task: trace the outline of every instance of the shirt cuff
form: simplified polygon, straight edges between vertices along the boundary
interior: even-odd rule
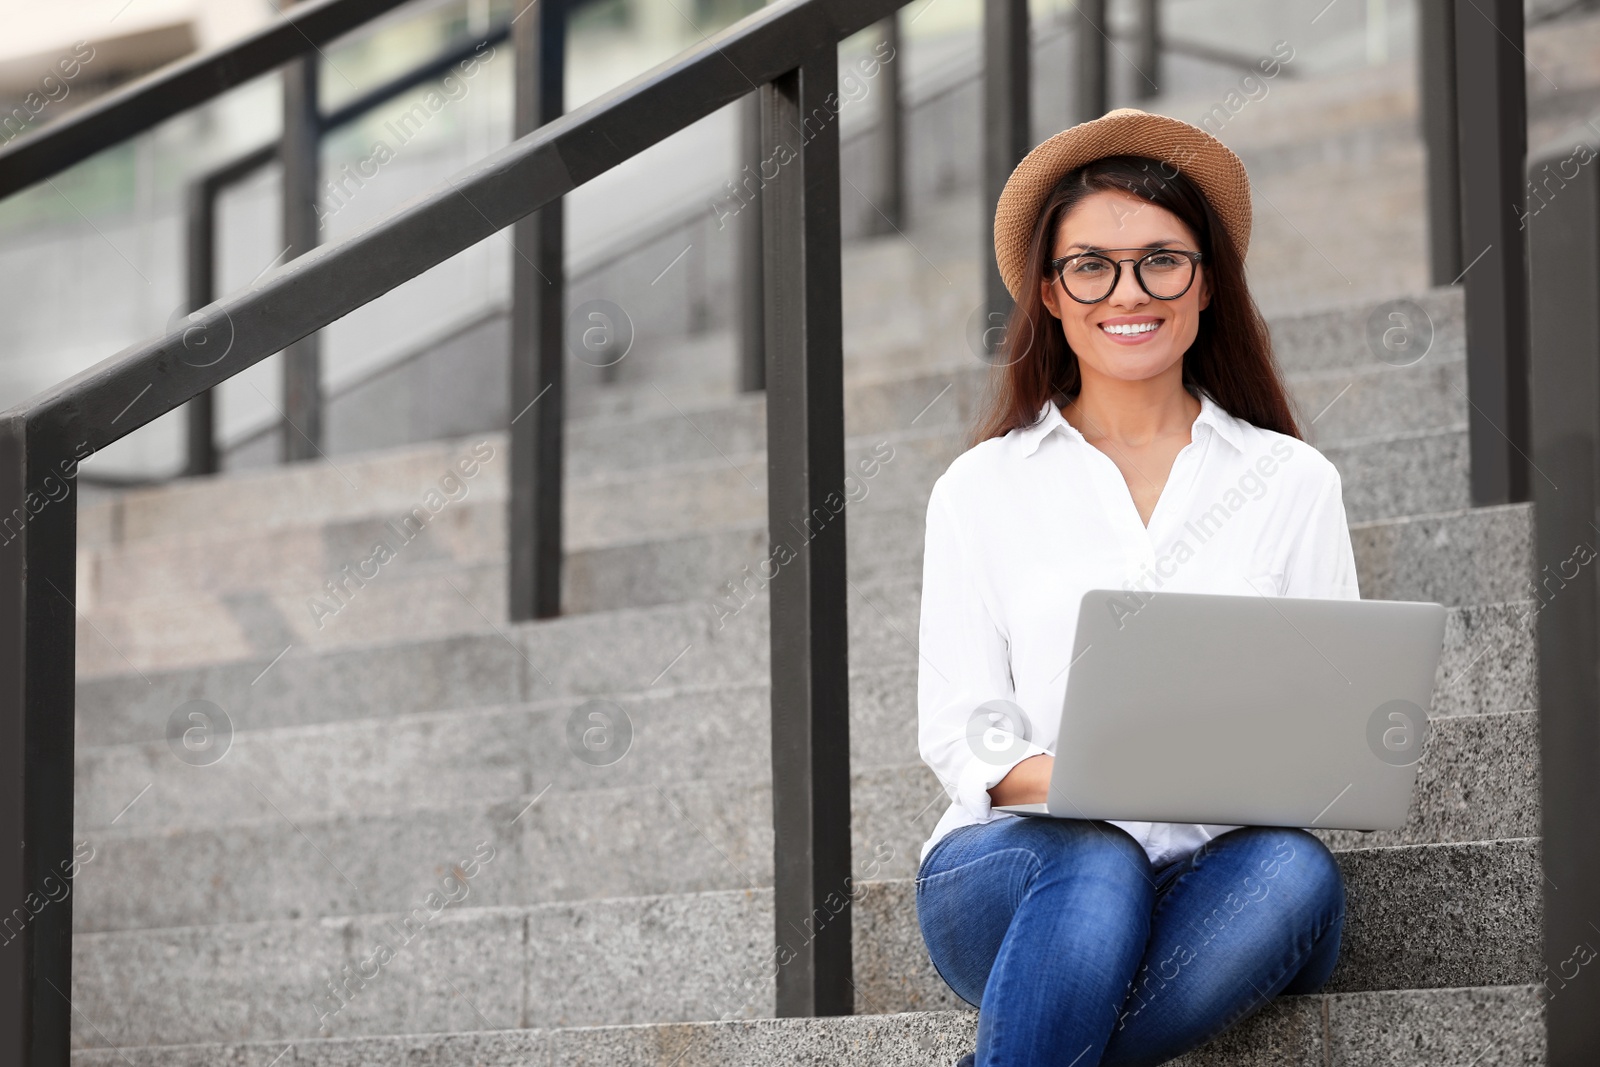
[[[1007,762],[998,763],[975,757],[971,759],[961,773],[957,786],[956,801],[973,816],[986,821],[992,817],[992,800],[987,791],[1006,777],[1016,765],[1033,756],[1051,754],[1048,750],[1032,742],[1025,742],[1023,749],[1016,758]]]

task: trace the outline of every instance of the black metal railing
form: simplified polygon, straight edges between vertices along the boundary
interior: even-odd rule
[[[188,193],[187,268],[187,307],[193,311],[215,299],[216,201],[222,192],[280,158],[280,143],[274,142],[244,153],[193,180]],[[875,232],[892,232],[904,226],[905,166],[899,67],[889,64],[878,81],[878,143],[872,175]],[[761,315],[759,189],[747,190],[753,210],[738,221],[740,267],[735,273],[741,392],[764,389],[764,342]],[[440,54],[310,121],[322,138],[415,87],[442,77],[485,45],[497,45],[512,35],[509,22]],[[514,343],[525,348],[530,342],[530,314],[559,317],[568,279],[558,278],[556,246],[531,240],[517,247],[537,249],[551,261],[534,257],[535,273],[553,284],[530,288],[524,276],[513,284]],[[307,383],[286,390],[284,417],[277,426],[283,458],[293,459],[308,440],[320,444],[320,409],[326,404],[320,390]],[[213,398],[205,393],[188,406],[185,475],[215,474],[221,467]],[[566,26],[558,1],[551,0],[537,17],[525,20],[542,28],[540,55],[528,59],[529,42],[524,42],[516,68],[524,79],[532,69],[553,70],[564,61]],[[760,173],[760,112],[753,94],[741,107],[741,157],[750,164],[749,174]],[[516,619],[553,614],[556,606],[524,591],[513,598]],[[877,29],[893,55],[901,51],[897,14],[882,20]],[[559,77],[543,78],[538,88],[542,99],[555,100],[562,84]],[[528,579],[525,560],[514,569],[513,585],[526,591]],[[615,380],[616,364],[601,367],[602,380]],[[529,302],[543,298],[551,305],[529,311]],[[565,14],[569,15],[586,0],[570,0]],[[533,127],[518,125],[518,135]]]
[[[714,111],[759,92],[761,158],[787,139],[792,158],[760,199],[761,367],[768,396],[769,523],[773,531],[820,505],[844,477],[839,232],[839,130],[823,100],[837,89],[837,42],[895,13],[906,0],[782,0],[574,112],[561,114],[553,1],[513,33],[518,59],[518,139],[358,234],[298,256],[237,295],[199,307],[194,323],[129,349],[0,416],[0,730],[0,828],[19,845],[0,861],[0,902],[22,901],[71,863],[77,462],[508,226],[528,270],[513,286],[526,300],[514,316],[512,525],[514,618],[553,613],[560,572],[560,406],[560,202],[565,193]],[[1449,80],[1445,105],[1429,104],[1430,146],[1450,144],[1436,124],[1450,122],[1458,140],[1435,195],[1459,194],[1467,310],[1474,503],[1529,499],[1528,452],[1534,456],[1539,571],[1567,563],[1595,528],[1600,338],[1592,297],[1600,282],[1600,196],[1588,167],[1558,203],[1533,217],[1534,331],[1521,226],[1525,115],[1519,63],[1523,33],[1518,0],[1488,0],[1457,10],[1446,63],[1424,64],[1425,78]],[[801,927],[829,894],[846,890],[850,868],[844,522],[832,524],[771,581],[772,729],[776,937]],[[1595,810],[1597,600],[1592,570],[1571,597],[1553,597],[1539,621],[1546,873],[1545,957],[1559,963],[1593,917],[1582,909],[1600,896]],[[404,0],[318,0],[241,43],[188,61],[0,149],[0,197],[22,188],[263,72],[292,61]],[[0,958],[0,1061],[62,1067],[69,1061],[71,898],[38,911]],[[1026,10],[1016,0],[986,0],[985,202],[989,213],[1005,176],[1027,145]],[[800,947],[776,976],[779,1015],[847,1013],[853,1009],[849,909]],[[1600,1042],[1596,997],[1575,991],[1549,1005],[1551,1064],[1575,1063]],[[223,359],[199,349],[223,332],[233,340]]]
[[[1600,137],[1593,122],[1556,141],[1529,164],[1530,193],[1526,207],[1531,313],[1531,465],[1534,471],[1537,681],[1540,742],[1544,968],[1541,977],[1550,1067],[1576,1067],[1595,1063],[1600,1049],[1600,981],[1585,968],[1600,943],[1600,726],[1600,563],[1596,560],[1600,515],[1600,280],[1600,177],[1593,162],[1600,153]]]
[[[440,263],[553,204],[573,189],[716,110],[760,91],[764,156],[786,145],[788,161],[763,200],[769,520],[775,538],[793,516],[811,514],[844,481],[838,127],[826,98],[837,91],[837,43],[902,7],[903,0],[786,0],[749,16],[681,56],[518,139],[357,234],[311,251],[269,272],[246,290],[202,308],[196,321],[128,349],[0,416],[0,523],[10,520],[12,537],[0,550],[0,721],[7,733],[0,747],[0,828],[18,846],[0,862],[0,903],[22,902],[71,863],[72,844],[77,497],[71,492],[77,462]],[[775,937],[802,927],[830,895],[849,892],[850,862],[845,523],[830,524],[770,583],[775,887]],[[68,897],[38,912],[0,958],[0,1060],[65,1067],[70,1053],[71,909]],[[848,908],[799,946],[776,979],[779,1015],[846,1014],[854,1010]],[[226,356],[196,355],[191,345],[214,331],[233,338]]]
[[[1427,148],[1430,273],[1435,285],[1462,284],[1466,316],[1471,494],[1473,505],[1533,501],[1533,571],[1540,746],[1543,970],[1538,983],[1549,1067],[1581,1067],[1595,1062],[1600,1049],[1600,982],[1584,971],[1600,941],[1600,685],[1600,580],[1594,563],[1600,534],[1600,238],[1600,179],[1591,163],[1600,153],[1600,130],[1591,120],[1528,163],[1523,4],[1518,0],[1488,0],[1466,5],[1428,2],[1420,5],[1421,131]]]
[[[1526,248],[1521,223],[1526,143],[1524,12],[1521,0],[1490,0],[1464,5],[1432,1],[1419,5],[1419,57],[1422,133],[1428,153],[1427,178],[1431,273],[1434,284],[1462,284],[1466,310],[1471,500],[1477,506],[1530,500]]]

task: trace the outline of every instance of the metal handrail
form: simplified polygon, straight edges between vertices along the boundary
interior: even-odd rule
[[[1527,124],[1522,0],[1487,0],[1467,8],[1432,3],[1420,5],[1419,61],[1422,132],[1426,146],[1430,269],[1434,284],[1461,284],[1465,290],[1467,341],[1471,502],[1476,506],[1526,501],[1531,498],[1528,329],[1525,234],[1519,217],[1524,195]]]
[[[65,169],[247,81],[307,54],[402,4],[408,0],[307,0],[260,29],[228,44],[174,62],[43,127],[20,136],[0,149],[0,199],[51,177]]]
[[[1538,579],[1536,614],[1541,860],[1543,867],[1542,986],[1549,1067],[1594,1064],[1600,1045],[1600,984],[1579,971],[1593,959],[1600,885],[1600,780],[1594,772],[1600,750],[1600,674],[1595,667],[1600,643],[1600,581],[1594,560],[1600,497],[1600,312],[1593,295],[1600,286],[1600,179],[1591,163],[1600,152],[1600,139],[1592,121],[1553,141],[1532,159],[1526,172],[1536,196],[1526,204],[1531,312],[1531,463],[1540,476],[1533,480],[1534,525],[1532,572]]]
[[[0,853],[0,907],[22,901],[71,865],[77,499],[71,491],[77,462],[403,283],[550,204],[617,164],[758,88],[763,102],[763,150],[790,149],[785,164],[763,193],[769,526],[775,539],[795,516],[809,516],[844,484],[840,250],[837,98],[839,41],[898,10],[907,0],[782,0],[705,39],[699,46],[523,136],[361,231],[279,266],[241,292],[202,308],[198,322],[135,345],[0,415],[0,529],[10,525],[0,560],[0,833],[22,847]],[[850,911],[823,903],[851,892],[845,526],[841,514],[770,582],[775,936],[786,946],[792,930],[814,929],[776,975],[779,1015],[852,1012]],[[40,911],[0,958],[0,1062],[67,1067],[70,1035],[71,896]],[[824,906],[831,918],[818,929],[814,918]]]

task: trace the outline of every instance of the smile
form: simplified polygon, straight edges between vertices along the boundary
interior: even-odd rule
[[[1132,341],[1137,340],[1141,341],[1157,331],[1161,325],[1160,321],[1141,323],[1108,325],[1102,324],[1099,328],[1105,333],[1120,340]]]

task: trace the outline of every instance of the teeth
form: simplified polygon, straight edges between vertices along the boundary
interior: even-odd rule
[[[1152,323],[1113,325],[1102,325],[1102,329],[1109,333],[1124,335],[1135,335],[1150,332],[1159,327],[1159,322],[1150,322]]]

